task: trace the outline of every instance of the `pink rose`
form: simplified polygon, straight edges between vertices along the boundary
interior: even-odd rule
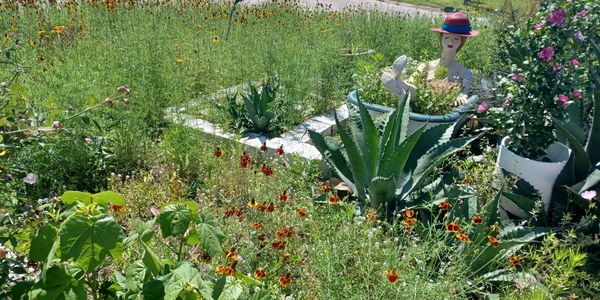
[[[573,97],[575,98],[579,98],[581,99],[582,97],[581,92],[580,92],[575,89],[573,91]]]
[[[540,29],[544,27],[542,24],[536,24],[535,27],[535,29],[539,30]]]
[[[538,57],[542,59],[544,61],[549,61],[554,55],[553,47],[551,46],[545,48],[539,53]]]
[[[575,59],[574,60],[573,58],[572,63],[574,66],[578,66],[581,64]]]
[[[488,107],[486,102],[484,102],[480,104],[477,110],[478,113],[482,113],[487,110]]]
[[[503,104],[502,106],[503,108],[506,107],[506,106],[511,104],[511,100],[510,99],[506,99]]]

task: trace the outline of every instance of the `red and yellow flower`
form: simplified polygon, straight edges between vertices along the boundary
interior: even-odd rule
[[[263,280],[266,279],[266,272],[261,268],[256,270],[255,269],[254,276],[255,278],[259,280]]]
[[[338,196],[334,194],[334,196],[333,194],[330,198],[330,203],[332,204],[336,204],[340,203],[340,199],[339,196]]]
[[[220,147],[217,147],[215,153],[214,151],[214,156],[218,158],[221,157],[222,153],[222,150],[221,152]]]
[[[276,151],[277,154],[281,155],[285,154],[284,150],[283,149],[283,145],[280,145],[280,146]]]
[[[453,207],[452,206],[449,202],[447,197],[444,201],[439,204],[439,208],[441,208],[443,210],[448,210],[449,207]]]
[[[112,205],[111,208],[111,210],[117,212],[123,210],[125,207],[126,206]]]
[[[490,226],[490,229],[493,231],[498,231],[498,233],[501,229],[501,228],[498,224],[498,222],[494,223],[496,224]]]
[[[453,222],[451,223],[450,223],[446,226],[446,230],[449,232],[457,232],[462,229],[461,227]]]
[[[233,215],[234,213],[235,212],[231,209],[230,209],[226,211],[225,214],[228,218],[229,217]]]
[[[465,241],[467,243],[471,243],[471,241],[467,234],[461,233],[460,233],[455,236],[461,240],[461,241]]]
[[[284,202],[288,200],[290,198],[287,195],[287,190],[283,190],[285,191],[281,194],[280,193],[279,200],[280,202]]]
[[[375,222],[377,221],[377,216],[374,214],[369,213],[369,214],[366,215],[366,217],[367,219],[372,221]]]
[[[386,276],[391,284],[395,284],[399,278],[398,274],[396,270],[397,269],[392,269],[394,270],[388,270],[386,273],[385,278]]]
[[[256,201],[253,197],[250,202],[249,201],[248,206],[253,208],[257,206],[257,205]]]
[[[267,209],[267,212],[273,212],[275,208],[273,203],[272,203],[267,207],[266,211]]]
[[[306,216],[306,210],[304,209],[297,209],[296,212],[299,216],[300,214],[300,217],[305,218]]]
[[[205,251],[201,249],[200,250],[200,256],[199,254],[198,259],[202,262],[207,263],[211,263],[212,261],[212,257]]]
[[[274,249],[281,250],[285,249],[285,243],[283,242],[278,241],[274,241],[272,244],[272,246]]]
[[[473,218],[472,221],[474,224],[479,225],[483,223],[483,219],[478,215],[480,214],[476,214]]]
[[[266,140],[261,147],[260,150],[264,152],[267,152],[268,150],[268,148],[266,144]]]
[[[403,214],[404,217],[407,218],[413,218],[415,214],[415,211],[413,210],[409,210],[408,207],[405,207],[405,212]]]
[[[498,239],[501,237],[496,238],[492,236],[488,236],[489,241],[488,244],[490,244],[495,248],[497,248],[499,245]]]
[[[262,227],[260,223],[254,223],[250,226],[254,229],[258,230],[262,230]]]
[[[230,250],[225,251],[225,258],[230,260],[235,261],[237,257],[235,251],[237,248],[236,246],[232,246],[230,249]]]
[[[244,212],[240,210],[235,210],[234,213],[234,215],[238,217],[242,217],[244,216]]]
[[[403,221],[403,223],[408,225],[409,224],[415,223],[418,220],[415,218],[408,218]]]
[[[510,262],[514,265],[516,265],[520,264],[520,259],[518,257],[514,256],[510,258]]]
[[[332,191],[331,187],[330,187],[326,185],[322,186],[321,188],[324,194],[326,194]]]
[[[278,281],[281,286],[285,288],[285,287],[289,286],[292,282],[291,276],[291,272],[289,271],[288,271],[285,276],[280,277],[280,278]]]

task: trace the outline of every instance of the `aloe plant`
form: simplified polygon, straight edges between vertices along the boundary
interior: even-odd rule
[[[427,123],[410,135],[407,134],[409,119],[408,94],[399,108],[390,113],[382,115],[373,120],[360,100],[358,100],[358,108],[350,106],[349,113],[350,133],[348,133],[335,115],[335,121],[341,140],[331,137],[324,137],[314,131],[309,131],[311,140],[327,162],[363,203],[368,202],[374,208],[388,207],[388,212],[393,211],[394,207],[402,204],[416,187],[447,157],[463,148],[482,134],[451,140],[454,124],[439,125],[426,130]]]
[[[262,89],[260,93],[255,86],[250,85],[251,93],[242,96],[244,103],[244,115],[248,122],[251,128],[247,131],[265,133],[268,131],[271,124],[278,116],[273,110],[273,105],[276,98],[277,89],[272,87],[268,84],[262,87]]]

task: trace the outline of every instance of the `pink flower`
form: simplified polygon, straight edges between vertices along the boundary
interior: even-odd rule
[[[150,210],[153,213],[151,214],[158,215],[161,213],[160,208],[159,206],[159,208],[151,207]]]
[[[29,184],[32,185],[36,183],[37,181],[37,176],[33,173],[28,173],[24,179],[24,182]]]
[[[586,16],[587,12],[586,10],[582,10],[582,11],[576,14],[576,16],[581,17],[582,17]]]
[[[87,137],[83,139],[87,142],[92,142],[93,140],[91,138]]]
[[[517,73],[515,73],[512,78],[513,80],[523,82],[524,80],[524,76],[521,75]]]
[[[564,10],[565,9],[558,9],[552,12],[551,12],[549,16],[547,17],[546,21],[552,25],[560,25],[558,26],[566,25],[566,14]]]
[[[572,62],[573,66],[578,66],[581,64],[575,59],[573,59]]]
[[[585,191],[580,194],[582,198],[586,199],[591,201],[594,197],[595,198],[597,194],[596,191],[592,190],[588,190],[590,191]]]
[[[481,113],[487,110],[488,107],[486,102],[484,102],[480,104],[477,110],[478,113]]]
[[[549,61],[554,55],[553,47],[551,46],[545,48],[539,53],[538,57],[542,59],[544,61]]]
[[[538,30],[544,27],[542,24],[536,24],[535,27],[536,30]]]
[[[510,99],[506,99],[503,104],[502,107],[504,108],[506,106],[511,104],[511,100]]]
[[[575,98],[579,98],[581,99],[582,97],[581,92],[580,92],[575,89],[573,91],[573,97]]]
[[[561,64],[557,63],[556,63],[553,69],[555,70],[553,71],[557,71],[561,69],[562,68]]]
[[[562,107],[565,108],[569,105],[568,101],[569,103],[568,97],[564,95],[560,95],[558,100],[562,102],[563,102]]]

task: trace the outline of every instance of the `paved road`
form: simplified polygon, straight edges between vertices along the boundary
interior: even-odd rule
[[[388,0],[293,0],[296,2],[309,7],[313,7],[319,4],[321,4],[334,10],[341,10],[350,7],[359,7],[365,10],[376,10],[388,12],[393,12],[415,16],[439,16],[440,14],[445,15],[445,14],[441,9],[409,4]],[[241,4],[248,5],[257,4],[265,2],[269,2],[272,0],[244,0]]]

